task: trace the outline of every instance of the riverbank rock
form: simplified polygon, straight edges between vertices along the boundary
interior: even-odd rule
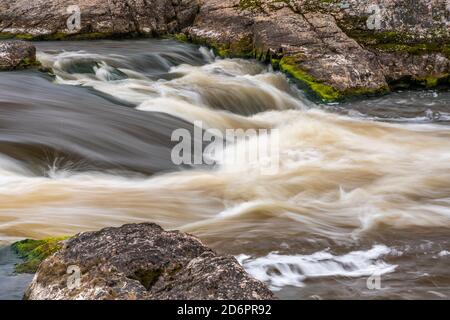
[[[0,35],[4,37],[14,36],[18,38],[40,40],[85,39],[138,35],[148,35],[157,36],[169,33],[173,33],[191,24],[198,10],[198,0],[80,0],[69,2],[62,0],[14,0],[0,2]]]
[[[36,60],[36,51],[35,47],[31,44],[23,41],[0,41],[0,70],[10,70],[21,69],[38,64]]]
[[[406,84],[415,84],[430,87],[440,84],[449,84],[450,59],[450,7],[442,0],[395,1],[391,0],[383,0],[375,2],[357,1],[347,1],[289,0],[285,1],[263,0],[205,0],[193,25],[185,30],[189,38],[198,43],[211,44],[222,56],[233,56],[254,57],[273,64],[288,73],[324,100],[335,100],[349,95],[370,94],[388,91],[390,85],[401,83]]]
[[[193,236],[176,231],[165,231],[156,224],[131,224],[116,228],[109,228],[94,232],[82,233],[65,241],[61,249],[41,263],[31,284],[24,295],[26,299],[141,299],[273,299],[273,294],[263,283],[250,277],[233,257],[219,256]]]

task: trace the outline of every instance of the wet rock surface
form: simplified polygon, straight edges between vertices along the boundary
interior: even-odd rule
[[[25,299],[183,299],[273,299],[273,294],[263,283],[250,277],[233,257],[219,256],[193,236],[176,231],[165,231],[156,224],[131,224],[116,228],[108,228],[95,232],[86,232],[64,241],[63,248],[42,262],[31,284],[25,294]],[[78,271],[80,276],[78,286],[75,277]]]
[[[36,51],[35,47],[31,44],[23,41],[0,41],[0,70],[9,70],[20,69],[28,67],[36,64]]]

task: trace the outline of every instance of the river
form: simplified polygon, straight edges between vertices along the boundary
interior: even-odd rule
[[[400,91],[383,96],[332,104],[319,104],[284,75],[256,61],[217,58],[205,48],[168,40],[128,40],[124,41],[36,42],[39,60],[54,71],[54,76],[36,70],[0,73],[0,243],[7,244],[19,239],[67,235],[127,223],[150,221],[169,229],[177,229],[194,234],[220,253],[234,255],[253,276],[265,281],[281,299],[413,299],[450,299],[450,92],[444,90]],[[204,127],[220,130],[248,128],[277,130],[279,141],[279,170],[267,176],[253,162],[229,163],[225,161],[212,165],[174,165],[170,154],[177,142],[171,141],[172,131],[183,128],[192,133],[194,121],[202,121]],[[0,277],[9,298],[19,298],[24,285],[23,277],[13,282],[10,254],[0,254]],[[224,152],[252,152],[231,145]]]

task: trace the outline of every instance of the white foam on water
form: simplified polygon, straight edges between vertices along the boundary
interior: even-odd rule
[[[249,156],[259,149],[259,138],[227,146],[215,168],[189,170],[160,175],[146,179],[124,176],[119,172],[71,172],[71,167],[50,166],[47,177],[36,177],[20,160],[0,158],[0,217],[10,224],[0,224],[0,233],[5,236],[28,233],[42,237],[50,233],[61,234],[60,225],[71,226],[70,233],[100,228],[102,222],[95,216],[96,211],[110,210],[118,215],[117,220],[124,224],[132,219],[151,220],[169,228],[177,228],[204,238],[221,236],[254,238],[279,234],[281,229],[286,238],[300,234],[319,235],[341,241],[351,241],[369,231],[389,229],[404,230],[419,228],[450,228],[450,151],[450,128],[434,124],[390,124],[341,116],[312,108],[292,93],[287,79],[282,74],[270,72],[263,64],[239,59],[207,59],[210,63],[188,65],[189,61],[167,67],[168,78],[157,80],[143,72],[124,56],[109,54],[99,55],[79,51],[40,55],[40,60],[55,71],[57,83],[88,86],[136,105],[139,110],[165,112],[189,121],[202,120],[205,128],[226,129],[230,128],[277,129],[277,134],[266,137],[276,141],[279,151],[249,162]],[[280,165],[268,175],[261,168],[272,162]],[[74,211],[57,220],[61,207]],[[44,221],[37,208],[45,208],[46,224],[33,221]],[[87,211],[82,220],[77,214],[82,210]],[[232,112],[248,110],[245,115]]]
[[[155,59],[161,59],[160,63],[168,68],[167,74],[171,74],[173,78],[169,80],[163,79],[153,79],[146,74],[130,69],[130,64],[126,57],[112,54],[102,55],[80,51],[51,54],[47,53],[39,53],[39,58],[46,67],[51,67],[55,74],[55,82],[60,84],[92,87],[96,90],[135,105],[139,110],[163,112],[177,116],[189,121],[198,120],[203,120],[208,123],[216,117],[233,118],[233,114],[225,114],[221,108],[231,108],[228,112],[247,111],[252,114],[258,111],[273,110],[300,109],[305,108],[305,102],[295,98],[292,94],[292,88],[289,84],[286,77],[278,73],[269,72],[268,68],[262,64],[256,62],[239,59],[216,59],[212,53],[202,46],[199,50],[206,64],[198,66],[184,63],[172,67],[162,56],[155,55]],[[235,111],[233,108],[239,106]]]
[[[327,250],[325,250],[308,255],[281,255],[276,252],[273,252],[263,257],[253,258],[247,255],[243,254],[236,257],[239,262],[251,275],[260,280],[269,284],[272,290],[277,291],[286,286],[290,286],[303,287],[305,279],[309,278],[328,277],[360,277],[384,274],[394,272],[398,265],[391,265],[379,259],[389,254],[393,251],[388,247],[384,245],[374,245],[370,250],[364,251],[355,251],[342,255],[334,255]]]
[[[444,250],[442,251],[438,254],[441,258],[442,257],[449,256],[450,255],[450,251]]]

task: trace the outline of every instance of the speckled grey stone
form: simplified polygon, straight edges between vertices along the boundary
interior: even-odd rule
[[[36,63],[36,50],[34,46],[30,43],[22,41],[0,41],[0,70],[13,70],[19,68],[24,68],[33,64]]]
[[[82,233],[66,241],[62,249],[42,262],[34,278],[25,295],[25,299],[187,299],[273,299],[273,294],[263,283],[249,276],[234,257],[220,256],[204,245],[196,237],[176,231],[165,231],[155,223],[125,225],[119,228],[108,228],[95,232]],[[69,266],[76,266],[81,270],[80,287],[70,289],[67,285],[68,276],[67,271]]]

